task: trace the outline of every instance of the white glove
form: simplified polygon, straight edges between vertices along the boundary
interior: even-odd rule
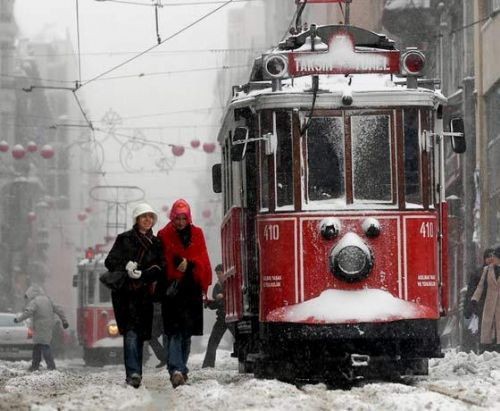
[[[130,278],[135,279],[139,279],[141,277],[142,273],[142,271],[140,270],[131,270],[133,271],[128,271],[128,274]]]
[[[130,261],[126,264],[125,269],[130,272],[131,271],[136,270],[138,266],[137,262]]]

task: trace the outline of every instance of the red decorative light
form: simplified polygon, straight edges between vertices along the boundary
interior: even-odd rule
[[[217,146],[213,143],[204,143],[203,146],[203,150],[207,153],[213,153],[215,151],[216,147]]]
[[[9,144],[5,141],[1,141],[0,144],[0,152],[7,152],[9,149]]]
[[[163,205],[162,207],[162,211],[164,212],[168,212],[169,210],[169,206],[167,205]]]
[[[78,220],[82,222],[86,220],[87,216],[88,215],[84,212],[81,212],[77,214],[77,216]]]
[[[92,207],[88,206],[86,207],[84,208],[86,209],[84,209],[87,214],[89,214],[93,211]]]
[[[36,219],[36,213],[32,211],[30,212],[28,212],[28,221],[30,222],[34,222]]]
[[[28,143],[26,148],[28,152],[32,153],[37,151],[38,149],[37,144],[34,142],[32,141]]]
[[[12,152],[12,156],[16,159],[21,159],[25,156],[26,152],[26,151],[22,145],[18,144],[17,144],[13,147]]]
[[[202,211],[202,216],[207,219],[211,217],[211,210],[207,209],[206,209]]]
[[[48,159],[52,158],[54,156],[55,152],[52,146],[48,145],[45,145],[41,148],[40,153],[43,158]]]
[[[200,140],[196,139],[195,139],[190,142],[192,148],[197,148],[199,147],[201,143],[200,144]]]
[[[181,156],[184,154],[185,148],[183,146],[179,146],[175,145],[173,146],[172,147],[172,152],[174,156]]]
[[[93,248],[92,247],[88,247],[85,252],[85,258],[89,260],[92,260],[94,257],[95,253]]]

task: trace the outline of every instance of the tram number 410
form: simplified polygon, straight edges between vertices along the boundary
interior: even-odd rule
[[[279,240],[280,234],[279,229],[279,225],[273,224],[269,225],[264,225],[264,239],[267,241],[274,241]]]
[[[432,222],[423,222],[421,225],[421,226],[419,231],[422,237],[427,238],[433,238],[434,236],[434,223]]]

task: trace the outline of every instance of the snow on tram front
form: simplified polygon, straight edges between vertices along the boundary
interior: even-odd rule
[[[437,322],[448,310],[447,229],[447,208],[444,190],[444,144],[450,144],[456,153],[466,150],[462,119],[452,119],[451,132],[444,132],[442,115],[447,99],[428,82],[420,79],[425,60],[423,53],[415,49],[397,50],[392,41],[382,35],[349,25],[310,26],[308,30],[292,35],[256,60],[248,84],[234,87],[219,135],[223,162],[213,167],[214,191],[223,193],[224,215],[221,229],[223,261],[226,277],[226,322],[235,330],[235,350],[242,372],[253,371],[257,377],[299,380],[335,381],[363,376],[388,376],[427,373],[428,358],[441,356]]]

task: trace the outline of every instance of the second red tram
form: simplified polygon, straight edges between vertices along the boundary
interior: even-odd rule
[[[87,256],[79,262],[77,274],[74,278],[73,284],[77,289],[77,334],[79,343],[83,349],[83,358],[86,365],[98,366],[110,363],[122,362],[123,356],[123,342],[118,330],[111,301],[111,292],[99,280],[99,276],[107,271],[104,265],[106,254],[87,252]]]
[[[455,132],[445,132],[442,115],[446,98],[430,84],[419,80],[425,59],[420,51],[412,49],[401,52],[384,36],[349,25],[313,26],[286,39],[277,47],[256,60],[248,84],[234,87],[219,135],[223,163],[213,166],[214,190],[223,193],[222,252],[226,276],[226,321],[235,331],[235,351],[242,371],[253,371],[257,377],[327,381],[362,376],[427,374],[428,358],[441,356],[437,322],[448,310],[447,229],[447,208],[444,191],[444,145],[449,143],[457,153],[465,150],[462,121],[454,120]]]

